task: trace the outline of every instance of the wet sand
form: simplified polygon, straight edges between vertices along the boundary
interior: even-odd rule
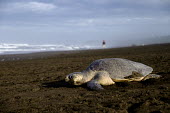
[[[148,113],[153,112],[164,113],[168,113],[170,109],[170,44],[163,44],[159,45],[152,45],[135,47],[119,48],[108,49],[94,50],[74,51],[68,52],[50,52],[29,54],[19,55],[0,55],[0,112],[35,113],[45,113],[43,112],[52,113],[69,113],[80,112],[87,113],[85,112],[104,113],[139,113],[143,112]],[[82,71],[87,68],[90,63],[95,60],[102,58],[124,58],[135,61],[143,63],[150,66],[154,68],[153,74],[154,73],[162,75],[162,78],[158,79],[151,79],[141,82],[131,82],[117,83],[114,85],[108,86],[104,86],[105,90],[101,91],[92,91],[86,88],[86,84],[79,86],[75,87],[68,84],[64,82],[65,76],[70,73]]]

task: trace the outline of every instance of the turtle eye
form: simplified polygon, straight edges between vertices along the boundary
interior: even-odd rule
[[[67,77],[70,79],[72,79],[72,76]]]

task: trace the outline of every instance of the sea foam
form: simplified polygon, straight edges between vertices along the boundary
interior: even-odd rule
[[[0,45],[0,52],[1,56],[3,54],[12,54],[27,53],[37,52],[52,51],[57,51],[78,50],[94,49],[100,48],[96,46],[84,45],[72,45],[56,44],[58,45],[52,44],[47,44],[39,45],[23,44],[13,44],[7,43],[3,43],[1,44]]]

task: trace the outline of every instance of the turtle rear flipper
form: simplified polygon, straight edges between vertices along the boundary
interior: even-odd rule
[[[126,79],[136,78],[143,77],[143,75],[138,72],[134,71],[133,71],[131,75],[124,77]]]
[[[142,80],[142,81],[152,78],[159,79],[157,78],[163,77],[161,75],[153,74],[149,74],[145,76]]]
[[[140,73],[135,71],[133,71],[131,75],[124,77],[124,78],[128,80],[126,81],[139,81],[143,80],[144,76]]]

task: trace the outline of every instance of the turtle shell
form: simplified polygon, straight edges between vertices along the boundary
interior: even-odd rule
[[[126,77],[130,75],[132,75],[133,72],[136,72],[142,75],[142,76],[146,76],[147,75],[153,71],[152,67],[146,65],[141,63],[132,61],[130,60],[119,58],[108,58],[106,59],[100,59],[95,61],[90,64],[90,66],[85,70],[89,70],[89,69],[93,71],[107,71],[110,75],[111,78],[118,79],[124,79],[124,77]]]

